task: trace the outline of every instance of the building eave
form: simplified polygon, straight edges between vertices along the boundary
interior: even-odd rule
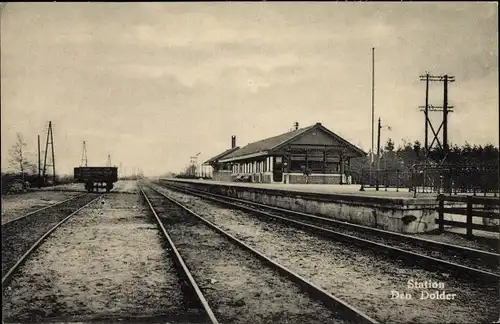
[[[233,148],[232,148],[220,153],[217,155],[202,163],[205,165],[211,165],[220,161],[220,159],[240,149],[240,148],[241,147],[237,146]]]
[[[224,159],[220,159],[219,162],[225,163],[228,162],[232,162],[237,161],[254,158],[257,157],[266,156],[268,155],[268,151],[263,151],[255,153],[239,156],[231,158]]]

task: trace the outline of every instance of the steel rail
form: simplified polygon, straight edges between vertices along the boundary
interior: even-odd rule
[[[11,220],[9,220],[1,224],[2,227],[6,225],[33,215],[40,212],[53,207],[60,205],[64,203],[86,195],[88,194],[86,193],[83,194],[75,196],[59,202],[52,204],[36,210],[28,213],[24,215]]]
[[[9,270],[2,278],[2,290],[4,289],[6,284],[10,282],[12,276],[19,267],[24,263],[31,253],[33,253],[50,234],[54,232],[57,228],[79,212],[85,208],[92,203],[99,199],[105,195],[101,195],[95,198],[67,216],[56,224],[51,228],[33,244]]]
[[[250,252],[265,263],[289,278],[293,281],[298,284],[314,298],[321,300],[326,307],[334,311],[339,313],[348,320],[356,320],[356,323],[377,323],[375,320],[344,301],[333,295],[287,268],[279,264],[253,248],[238,239],[211,222],[205,219],[201,216],[167,195],[150,186],[150,188],[173,203],[201,221],[208,226],[223,236],[237,245]]]
[[[215,324],[219,323],[214,314],[206,299],[200,289],[189,270],[175,245],[168,232],[165,228],[150,201],[143,189],[139,188],[148,205],[156,220],[163,234],[167,240],[170,248],[173,253],[175,257],[174,260],[182,269],[196,295],[198,300],[202,306],[210,320],[211,323]]]
[[[224,196],[224,200],[212,197],[206,192],[200,193],[182,188],[170,187],[177,190],[210,200],[255,214],[275,219],[287,224],[292,224],[303,229],[312,231],[317,234],[321,234],[327,237],[337,239],[349,243],[353,243],[360,246],[366,246],[377,251],[381,251],[394,258],[401,256],[405,263],[413,265],[419,260],[419,266],[428,270],[435,271],[435,266],[445,270],[450,270],[457,275],[481,280],[489,285],[493,284],[497,285],[500,279],[498,274],[470,267],[409,251],[395,247],[346,234],[338,232],[311,224],[298,221],[276,215],[263,211],[256,210],[249,207],[232,203],[228,201],[230,198]]]
[[[219,194],[210,193],[212,196],[230,200],[249,205],[280,212],[290,215],[297,216],[311,220],[320,222],[328,225],[340,227],[383,237],[384,236],[392,239],[404,241],[404,242],[448,251],[471,257],[480,259],[490,266],[498,266],[500,258],[500,254],[462,246],[455,245],[416,237],[408,235],[389,231],[341,221],[305,213],[272,206],[266,205],[237,198],[224,196]],[[203,194],[208,194],[206,192],[191,188],[189,189],[170,184],[170,187],[193,192],[197,192]]]

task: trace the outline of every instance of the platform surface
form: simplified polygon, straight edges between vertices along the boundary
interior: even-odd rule
[[[394,188],[386,188],[380,187],[378,192],[373,188],[366,188],[365,191],[359,191],[361,185],[320,184],[293,184],[271,183],[251,183],[233,182],[209,180],[183,179],[170,178],[165,180],[182,181],[189,182],[237,186],[257,188],[294,191],[297,192],[306,192],[328,194],[337,194],[357,196],[379,197],[390,198],[413,198],[413,192],[409,192],[407,188],[399,188],[399,192]],[[416,198],[433,198],[437,197],[437,193],[417,193]]]

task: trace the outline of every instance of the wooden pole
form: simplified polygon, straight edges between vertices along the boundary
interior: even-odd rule
[[[376,180],[376,191],[380,190],[379,189],[379,180],[380,162],[380,136],[381,124],[381,120],[379,117],[378,122],[378,126],[377,145],[377,161]]]
[[[371,102],[372,106],[371,113],[371,126],[372,134],[371,141],[372,139],[371,152],[371,164],[373,164],[374,160],[373,161],[374,143],[374,82],[375,72],[374,63],[375,53],[375,49],[373,46],[372,51],[372,95]]]
[[[40,139],[40,135],[37,136],[38,142],[38,179],[40,182],[41,178],[41,156]]]

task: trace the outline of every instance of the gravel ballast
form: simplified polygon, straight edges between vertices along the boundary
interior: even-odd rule
[[[337,314],[329,310],[322,304],[312,299],[301,291],[298,286],[272,269],[266,266],[253,255],[232,243],[210,228],[170,203],[166,199],[147,189],[148,195],[182,256],[220,323],[344,323]]]
[[[34,214],[13,221],[2,225],[2,277],[32,245],[51,228],[66,217],[80,208],[100,196],[91,194],[87,194],[53,207],[48,208]]]
[[[2,196],[2,202],[1,206],[2,210],[1,219],[2,224],[6,222],[19,217],[36,210],[84,193],[57,191],[45,191],[47,192],[38,191],[36,192],[31,192],[23,194]]]
[[[400,238],[398,239],[392,237],[359,230],[355,230],[341,224],[322,222],[314,219],[293,215],[259,206],[254,206],[247,204],[236,202],[236,204],[251,208],[252,210],[267,212],[280,217],[297,221],[328,229],[339,233],[348,235],[385,245],[424,255],[453,263],[455,263],[489,272],[497,272],[499,268],[498,261],[494,264],[490,264],[486,263],[482,260],[452,251],[426,248],[425,244],[418,244],[412,241]]]
[[[172,321],[180,321],[199,322],[199,309],[186,309],[179,280],[170,255],[163,245],[163,240],[157,227],[151,220],[138,195],[122,194],[109,194],[78,214],[54,232],[30,258],[15,276],[10,285],[4,292],[3,314],[5,320],[24,320],[29,322],[39,318],[69,321],[94,321],[115,322],[121,319],[139,319],[145,323]]]
[[[331,293],[363,311],[380,322],[433,323],[451,322],[455,323],[490,322],[498,319],[498,293],[493,282],[491,288],[478,287],[472,282],[456,280],[445,273],[433,272],[407,267],[402,264],[365,250],[345,244],[324,239],[312,234],[283,225],[264,222],[255,216],[236,210],[230,210],[194,197],[165,189],[161,189],[210,221],[215,223],[271,258],[314,282]],[[408,280],[423,282],[430,281],[444,285],[443,289],[433,289],[413,288],[408,286]],[[456,295],[453,300],[420,299],[422,295],[427,296],[427,292],[437,291]],[[391,298],[393,291],[412,294],[412,299]]]
[[[499,246],[485,244],[484,240],[478,237],[472,239],[468,239],[460,235],[453,233],[448,233],[443,233],[435,234],[421,233],[412,235],[416,237],[424,239],[433,240],[444,243],[467,247],[469,248],[481,250],[494,253],[499,253]]]

